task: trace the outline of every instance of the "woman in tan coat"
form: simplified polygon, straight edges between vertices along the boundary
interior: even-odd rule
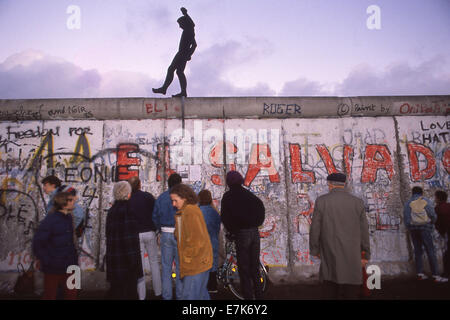
[[[175,186],[171,189],[170,194],[173,206],[178,209],[175,219],[175,235],[177,242],[180,265],[180,276],[183,285],[182,300],[210,300],[207,286],[209,275],[213,260],[212,247],[207,228],[201,210],[197,205],[198,199],[194,191],[188,185],[180,184]]]

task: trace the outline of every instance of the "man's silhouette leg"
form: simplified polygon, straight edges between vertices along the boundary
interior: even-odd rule
[[[175,95],[172,96],[175,97],[187,97],[187,90],[186,92],[187,84],[187,80],[185,75],[184,72],[186,65],[187,61],[186,60],[179,64],[176,72],[179,80],[181,91],[181,92]]]
[[[174,78],[175,66],[172,65],[174,64],[171,64],[168,69],[167,73],[166,78],[162,87],[156,89],[154,88],[151,90],[155,93],[167,94],[166,93],[167,89],[170,85]]]
[[[162,87],[156,89],[154,88],[151,90],[155,93],[167,94],[166,93],[168,87],[169,87],[173,80],[175,71],[178,69],[180,57],[179,54],[177,54],[168,68],[166,77],[164,83]]]

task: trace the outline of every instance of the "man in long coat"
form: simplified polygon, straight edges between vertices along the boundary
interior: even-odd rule
[[[310,231],[310,254],[321,259],[319,275],[320,281],[323,281],[325,297],[331,299],[343,298],[348,299],[357,298],[362,280],[362,268],[370,258],[370,247],[368,225],[363,201],[347,192],[345,188],[346,176],[341,173],[333,173],[326,178],[330,192],[317,198],[315,204]]]

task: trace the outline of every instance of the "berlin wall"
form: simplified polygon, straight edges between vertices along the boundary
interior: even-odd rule
[[[261,229],[261,260],[270,267],[271,281],[294,282],[317,278],[319,263],[309,255],[309,230],[316,197],[327,192],[326,175],[338,171],[348,174],[348,190],[364,200],[370,231],[372,258],[370,262],[379,266],[384,276],[400,276],[414,272],[413,255],[408,234],[403,223],[403,205],[410,195],[411,186],[420,185],[431,200],[436,189],[450,190],[450,96],[391,97],[301,98],[297,97],[225,98],[149,99],[0,100],[0,274],[16,275],[17,265],[20,261],[26,267],[32,262],[31,245],[33,233],[44,216],[44,206],[48,199],[40,182],[46,175],[53,174],[77,189],[80,203],[87,212],[86,231],[81,239],[82,249],[79,262],[85,277],[96,273],[95,287],[106,280],[104,266],[106,214],[112,203],[112,189],[114,182],[137,176],[141,178],[144,189],[156,197],[167,189],[167,176],[177,171],[196,192],[206,188],[212,192],[215,205],[220,209],[220,200],[226,189],[224,176],[228,170],[235,169],[245,177],[245,186],[261,198],[266,206],[266,220]],[[440,266],[442,261],[443,240],[435,231],[434,235]],[[0,282],[5,288],[11,277]]]

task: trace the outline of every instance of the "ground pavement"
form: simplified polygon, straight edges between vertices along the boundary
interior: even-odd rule
[[[363,300],[450,300],[450,282],[444,283],[434,283],[431,279],[419,281],[414,278],[396,278],[398,279],[381,280],[381,289],[377,289],[371,290],[371,295]],[[317,300],[321,299],[321,288],[319,283],[299,283],[297,284],[270,284],[268,290],[265,295],[264,299],[269,300]],[[81,290],[79,296],[79,300],[104,300],[106,295],[105,291],[85,291]],[[211,295],[212,300],[235,300],[234,295],[228,290],[219,286],[219,292]],[[19,297],[12,294],[0,294],[0,300],[20,300],[39,299],[38,296]],[[155,296],[150,291],[147,296],[147,300],[156,300]]]

